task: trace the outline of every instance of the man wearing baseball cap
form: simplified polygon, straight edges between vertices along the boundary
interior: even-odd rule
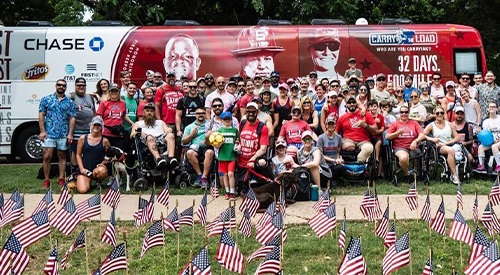
[[[357,106],[357,102],[354,96],[351,95],[344,99],[346,100],[347,112],[338,119],[336,127],[336,132],[340,134],[343,138],[342,145],[342,150],[353,151],[357,148],[360,152],[357,157],[357,161],[364,164],[373,151],[373,146],[370,141],[370,134],[375,132],[377,128],[374,119],[370,113],[371,112],[366,112],[364,116],[362,116],[360,111]]]
[[[251,27],[243,29],[238,36],[236,49],[230,51],[241,63],[241,67],[240,76],[253,78],[258,75],[262,77],[270,77],[271,72],[275,71],[274,56],[286,50],[281,46],[277,45],[273,31],[268,26],[251,26]]]
[[[338,61],[341,44],[338,29],[334,28],[325,28],[323,29],[318,29],[310,35],[308,50],[311,56],[312,61],[314,65],[314,70],[319,78],[338,79],[343,85],[345,82],[345,78],[339,73],[335,69]]]
[[[332,173],[332,177],[330,181],[330,186],[334,188],[336,185],[336,179],[342,177],[346,171],[346,168],[342,165],[344,162],[340,155],[340,150],[342,142],[342,137],[335,132],[336,124],[336,120],[332,114],[326,120],[326,132],[322,133],[318,138],[317,147],[321,150],[328,165]]]

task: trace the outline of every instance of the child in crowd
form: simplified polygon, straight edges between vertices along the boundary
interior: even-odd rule
[[[377,127],[376,133],[372,135],[372,142],[374,146],[375,154],[375,160],[377,161],[378,165],[378,169],[377,176],[379,177],[381,176],[382,168],[382,164],[380,158],[380,153],[382,142],[382,134],[385,130],[385,127],[384,118],[379,112],[379,106],[376,100],[370,100],[368,103],[368,111],[370,112],[374,119],[376,123]]]
[[[277,155],[272,158],[272,168],[275,175],[278,175],[291,169],[292,164],[293,160],[292,156],[288,155],[286,152],[287,145],[286,141],[282,139],[278,139],[276,142],[276,154]]]
[[[223,121],[223,127],[219,128],[217,131],[221,133],[224,137],[224,141],[218,148],[218,157],[219,163],[218,167],[219,173],[223,174],[222,184],[226,190],[225,199],[229,199],[234,200],[236,196],[235,178],[234,173],[236,165],[237,152],[238,134],[238,129],[232,126],[232,114],[229,112],[224,112],[219,116]]]

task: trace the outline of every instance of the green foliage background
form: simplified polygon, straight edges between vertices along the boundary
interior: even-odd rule
[[[196,0],[189,1],[181,0],[51,0],[47,1],[33,0],[18,1],[8,0],[3,2],[0,11],[0,18],[6,26],[13,26],[20,20],[48,20],[60,26],[86,25],[83,19],[84,8],[93,12],[92,20],[120,20],[131,25],[160,25],[167,19],[190,19],[195,20],[204,25],[253,25],[260,19],[285,19],[290,21],[294,24],[309,24],[312,18],[338,18],[343,20],[348,24],[354,24],[357,18],[364,17],[372,24],[378,23],[381,18],[408,18],[417,23],[453,23],[473,26],[479,30],[482,36],[487,56],[488,68],[496,72],[500,70],[500,44],[496,41],[500,34],[499,21],[495,20],[497,12],[500,8],[500,0],[456,0],[452,1],[426,0],[403,1],[399,0],[329,0],[325,1],[317,0]]]

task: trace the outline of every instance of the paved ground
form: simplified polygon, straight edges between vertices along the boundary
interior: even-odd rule
[[[382,207],[383,212],[387,205],[387,198],[389,197],[390,203],[391,219],[395,211],[397,219],[417,219],[425,201],[425,195],[419,195],[419,211],[410,211],[405,199],[405,195],[379,195],[379,199]],[[362,196],[336,196],[337,218],[340,219],[345,208],[347,220],[362,220],[363,217],[359,209]],[[299,202],[288,206],[285,222],[289,224],[300,224],[307,223],[308,219],[314,215],[314,210],[311,208],[314,202],[309,201],[305,202]],[[155,205],[155,219],[159,219],[162,211],[165,217],[178,201],[178,211],[180,212],[195,203],[195,211],[201,201],[202,195],[179,195],[177,196],[170,196],[170,205],[169,209],[157,203]],[[122,195],[120,203],[116,212],[116,220],[133,220],[132,213],[137,210],[139,195]],[[212,201],[209,195],[208,214],[208,220],[211,220],[222,212],[230,204],[221,197]],[[25,194],[25,216],[31,214],[42,198],[44,194]],[[456,210],[456,196],[452,195],[445,195],[444,198],[446,214],[446,218],[452,219]],[[474,201],[474,195],[465,195],[463,198],[464,206],[464,210],[460,210],[466,219],[472,219],[472,208]],[[440,195],[431,195],[431,216],[434,216],[441,201]],[[111,212],[111,208],[102,204],[102,220],[108,220]],[[481,214],[487,201],[487,195],[478,196],[480,214]],[[74,195],[75,203],[79,203],[93,195]],[[236,214],[238,222],[241,218],[241,212],[237,209]],[[10,197],[10,194],[3,194],[6,200]],[[242,201],[241,198],[236,201],[238,207]],[[54,195],[54,199],[56,202],[59,195]],[[149,195],[143,195],[144,198],[149,199]],[[99,221],[99,216],[94,219]],[[61,207],[57,205],[57,210]],[[254,219],[258,219],[258,215]]]

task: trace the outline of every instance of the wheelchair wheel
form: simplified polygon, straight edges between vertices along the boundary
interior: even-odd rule
[[[426,151],[424,157],[425,168],[427,169],[427,173],[429,180],[433,180],[437,178],[440,168],[439,162],[439,158],[437,150],[433,145],[427,145]]]
[[[396,174],[394,174],[391,182],[393,184],[391,185],[397,186],[398,182],[398,180]]]

